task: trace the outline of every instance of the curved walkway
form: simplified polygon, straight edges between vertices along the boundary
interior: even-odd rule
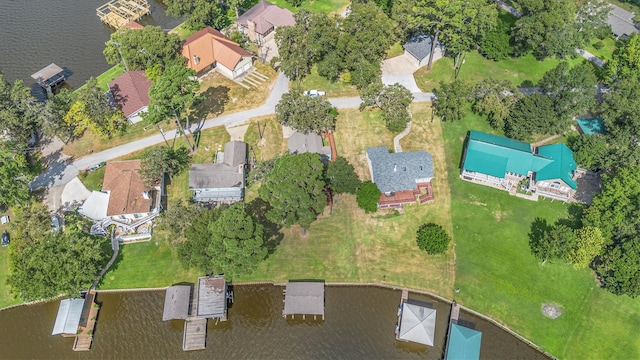
[[[411,121],[408,121],[405,130],[404,129],[401,133],[394,137],[394,153],[398,153],[402,152],[402,148],[400,144],[400,140],[409,134],[411,130]]]

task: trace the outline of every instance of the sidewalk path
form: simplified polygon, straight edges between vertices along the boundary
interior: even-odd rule
[[[47,171],[37,176],[30,185],[32,189],[65,185],[78,175],[80,171],[104,161],[108,161],[163,142],[162,134],[158,134],[86,156],[72,162],[62,160],[50,163]],[[284,93],[289,91],[289,80],[284,74],[280,73],[266,102],[257,108],[208,119],[191,127],[192,131],[201,130],[221,126],[237,126],[245,123],[252,118],[276,113],[275,107]],[[357,108],[362,101],[358,96],[349,98],[332,98],[328,99],[332,105],[338,108]],[[436,96],[432,93],[414,93],[414,102],[430,101]],[[171,131],[164,134],[170,136],[174,136],[175,132]]]

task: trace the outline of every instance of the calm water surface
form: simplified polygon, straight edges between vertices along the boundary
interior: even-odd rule
[[[0,0],[0,70],[8,81],[23,79],[28,86],[34,83],[30,75],[53,62],[61,67],[66,68],[72,73],[68,80],[69,85],[74,88],[81,86],[89,77],[99,75],[110,67],[105,61],[103,55],[104,43],[108,40],[113,29],[103,24],[96,15],[96,8],[108,1],[106,0]],[[154,24],[170,30],[182,21],[165,16],[165,7],[160,0],[148,0],[152,6],[152,13],[140,22],[145,25]]]
[[[449,313],[449,305],[425,296],[412,294],[410,298],[431,304],[437,311],[436,345],[432,347],[395,341],[394,333],[396,313],[401,291],[375,287],[327,287],[325,321],[301,320],[287,320],[282,317],[283,299],[282,288],[269,285],[235,287],[235,303],[229,311],[229,321],[216,325],[209,321],[206,351],[182,352],[183,320],[162,322],[164,291],[126,293],[101,293],[97,300],[102,305],[91,352],[72,352],[73,339],[51,336],[59,301],[37,305],[20,307],[0,312],[0,358],[99,359],[212,359],[440,359],[443,353],[444,339]],[[461,319],[483,332],[481,359],[546,359],[544,356],[492,324],[469,314],[461,313]]]

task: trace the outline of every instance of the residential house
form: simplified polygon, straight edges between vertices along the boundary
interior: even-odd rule
[[[373,184],[377,185],[381,193],[377,208],[401,208],[404,204],[432,202],[434,199],[431,181],[434,176],[432,155],[423,150],[408,152],[390,153],[386,147],[382,146],[365,149]]]
[[[420,33],[422,34],[415,34],[403,45],[405,57],[417,66],[420,67],[427,65],[432,48],[433,40],[433,36],[428,34]],[[438,41],[435,48],[433,59],[434,62],[444,56],[445,52],[445,47]]]
[[[197,202],[206,202],[213,201],[218,202],[231,203],[243,200],[244,196],[245,180],[245,175],[247,160],[247,144],[239,141],[232,141],[224,145],[224,152],[217,154],[215,163],[195,164],[190,168],[189,175],[189,189],[194,192],[193,200]]]
[[[611,9],[608,15],[607,22],[610,25],[612,33],[616,38],[624,38],[630,36],[634,33],[638,33],[638,27],[634,21],[635,14],[631,12],[625,10],[615,5],[610,5]]]
[[[186,38],[182,45],[182,55],[188,59],[187,66],[197,72],[198,76],[202,76],[212,69],[216,69],[222,74],[230,79],[234,79],[251,69],[253,65],[253,59],[252,55],[237,44],[218,31],[210,27],[206,27]]]
[[[509,191],[514,195],[520,186],[526,190],[541,196],[564,201],[569,201],[573,196],[577,188],[577,183],[573,176],[577,166],[572,152],[565,144],[558,144],[546,145],[534,148],[528,143],[511,139],[504,137],[471,130],[465,141],[460,177],[463,179]]]
[[[158,215],[161,209],[161,186],[150,187],[146,186],[139,173],[141,166],[141,160],[132,160],[130,161],[118,161],[108,162],[105,167],[102,191],[94,191],[87,199],[79,210],[80,214],[84,215],[95,221],[102,223],[103,227],[113,224],[117,225],[125,232],[134,232],[140,225],[148,223]]]
[[[289,152],[292,154],[300,154],[308,152],[320,154],[323,160],[327,160],[331,159],[331,150],[330,146],[324,146],[321,136],[312,132],[304,134],[296,131],[287,140]]]
[[[149,90],[152,85],[151,81],[147,77],[144,71],[127,71],[109,83],[109,88],[114,101],[121,110],[128,121],[132,124],[139,123],[142,119],[141,114],[147,112],[150,100],[149,97]]]
[[[259,44],[266,42],[268,36],[273,34],[275,29],[282,26],[291,26],[295,25],[295,20],[292,12],[286,9],[281,8],[269,2],[262,0],[242,15],[236,21],[236,25],[239,31],[246,35],[250,40]]]

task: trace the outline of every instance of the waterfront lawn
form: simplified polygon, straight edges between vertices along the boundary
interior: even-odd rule
[[[151,241],[126,245],[122,246],[115,265],[104,277],[98,287],[98,290],[163,287],[182,282],[194,282],[199,274],[185,270],[179,260],[175,249],[169,246],[160,232],[156,231]]]
[[[460,303],[495,319],[524,336],[554,355],[563,358],[636,358],[640,355],[636,335],[622,329],[632,329],[640,325],[640,301],[611,295],[597,286],[593,273],[589,270],[576,270],[564,264],[543,264],[531,255],[527,237],[532,223],[537,216],[553,223],[556,219],[567,216],[569,207],[561,203],[544,200],[533,202],[511,196],[506,192],[460,180],[458,167],[464,138],[468,129],[490,131],[485,120],[478,116],[471,114],[458,123],[445,123],[444,132],[451,190],[453,232],[456,245],[456,286],[461,291],[454,296]],[[542,314],[541,308],[546,302],[559,306],[563,314],[553,321]]]
[[[359,96],[359,93],[355,86],[346,83],[340,78],[333,82],[326,79],[318,74],[316,65],[311,69],[311,73],[302,80],[300,84],[301,88],[303,91],[315,89],[326,92],[326,97],[354,97]],[[294,82],[291,82],[290,87],[296,86]]]
[[[488,60],[475,51],[466,53],[465,63],[461,67],[458,79],[474,84],[483,79],[510,80],[515,86],[535,86],[545,73],[555,67],[562,60],[556,59],[547,59],[540,61],[530,54],[525,56],[497,61]],[[419,88],[426,92],[431,91],[438,87],[440,81],[449,82],[454,81],[454,59],[450,57],[444,57],[433,64],[431,72],[427,72],[426,66],[421,68],[413,74]],[[580,58],[566,60],[572,65],[586,61]]]
[[[109,69],[96,77],[98,84],[99,88],[105,92],[109,90],[108,84],[113,80],[125,72],[124,67],[118,64]],[[79,88],[76,91],[84,87],[84,85]]]
[[[436,174],[434,182],[435,203],[420,206],[414,205],[406,207],[406,213],[402,215],[389,211],[367,214],[356,206],[355,196],[343,194],[335,196],[332,215],[327,212],[309,228],[305,237],[301,237],[297,226],[281,230],[282,236],[274,252],[260,266],[256,272],[239,280],[245,281],[271,280],[284,282],[290,279],[310,278],[341,282],[377,282],[428,290],[451,297],[453,293],[454,266],[454,255],[452,249],[443,255],[430,256],[417,248],[415,234],[419,225],[426,222],[435,222],[441,224],[447,229],[451,229],[448,183],[446,179],[445,164],[440,122],[429,123],[430,117],[425,116],[430,104],[421,103],[412,105],[416,130],[403,143],[407,150],[426,149],[433,154]],[[384,134],[381,138],[374,133],[346,135],[353,129],[378,129],[384,125],[377,112],[341,111],[335,134],[339,155],[345,156],[350,160],[364,158],[364,150],[366,146],[386,145],[392,149],[392,134]],[[356,168],[366,168],[366,160],[357,160]]]

